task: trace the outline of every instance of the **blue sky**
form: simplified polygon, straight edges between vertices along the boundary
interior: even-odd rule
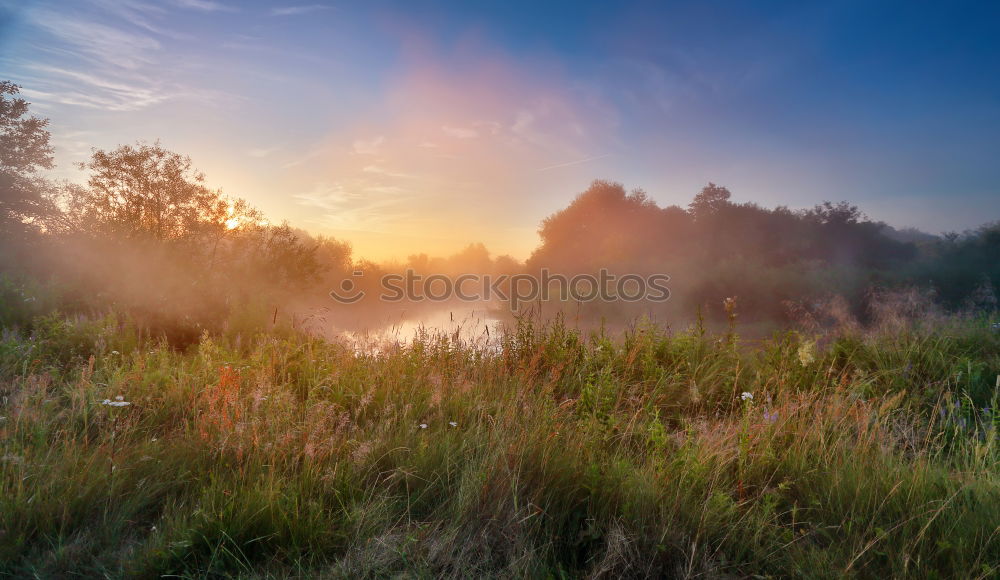
[[[804,208],[824,200],[851,200],[875,218],[936,232],[969,228],[1000,217],[1000,2],[544,2],[267,2],[224,0],[138,0],[0,1],[0,76],[20,83],[37,112],[51,118],[60,177],[82,179],[74,166],[91,148],[159,138],[166,147],[190,155],[212,184],[251,201],[275,219],[353,241],[358,254],[376,258],[403,257],[415,251],[446,253],[474,241],[523,259],[537,242],[536,225],[598,177],[642,188],[662,204],[685,204],[708,180],[729,186],[737,200]]]

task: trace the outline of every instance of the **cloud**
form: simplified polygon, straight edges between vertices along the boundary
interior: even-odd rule
[[[359,229],[371,231],[391,229],[394,222],[405,217],[407,212],[400,210],[400,203],[408,193],[405,189],[393,186],[374,185],[363,180],[354,180],[349,184],[323,182],[315,184],[310,191],[299,193],[292,196],[299,204],[311,208],[321,210],[320,214],[314,214],[310,221],[330,228],[339,229]]]
[[[124,69],[135,70],[154,62],[153,54],[161,48],[161,44],[154,38],[145,34],[134,34],[105,24],[79,18],[50,10],[40,9],[28,13],[31,23],[46,32],[81,57],[100,64],[113,66]],[[58,52],[59,47],[48,46],[48,52]]]
[[[321,145],[313,148],[302,155],[281,165],[281,169],[291,169],[308,163],[316,159],[329,155],[330,151],[327,146]]]
[[[499,251],[523,253],[533,242],[523,234],[536,228],[538,217],[565,203],[594,177],[586,164],[617,152],[617,113],[606,101],[549,70],[536,70],[502,56],[475,54],[465,65],[443,56],[406,50],[400,74],[389,79],[385,91],[371,100],[367,108],[352,111],[352,122],[338,127],[305,151],[323,151],[296,167],[296,174],[321,176],[326,184],[337,184],[337,188],[297,197],[299,204],[310,203],[323,217],[316,218],[321,227],[388,232],[409,239],[450,238],[456,251],[471,241],[491,239]],[[357,247],[361,255],[406,255],[407,249],[371,238],[367,245]]]
[[[595,156],[585,158],[562,163],[560,163],[543,167],[537,170],[538,172],[542,172],[554,169],[574,166],[606,158],[611,156],[611,154],[605,154],[601,155]]]
[[[374,155],[378,153],[386,140],[383,136],[378,136],[374,138],[366,140],[357,140],[353,142],[352,149],[353,153],[360,155]]]
[[[331,211],[339,209],[360,197],[356,194],[351,194],[345,191],[342,185],[338,184],[317,183],[311,191],[294,194],[291,196],[301,204],[310,207]]]
[[[374,174],[388,177],[399,178],[410,178],[412,175],[391,170],[385,167],[378,165],[368,165],[361,168],[364,173]]]
[[[182,74],[188,63],[176,58],[167,59],[161,37],[175,42],[180,36],[159,25],[169,14],[163,6],[140,0],[90,0],[91,10],[73,9],[56,10],[44,7],[34,7],[25,11],[25,21],[35,32],[30,57],[4,63],[16,69],[18,78],[27,86],[26,92],[43,108],[60,105],[116,112],[139,111],[170,101],[184,99],[198,100],[201,105],[219,102],[223,96],[218,91],[200,88],[186,81]]]
[[[168,13],[163,6],[139,0],[90,0],[93,4],[113,15],[124,20],[134,26],[164,37],[177,38],[182,38],[186,35],[177,33],[167,28],[162,27],[153,22],[162,18]]]
[[[275,146],[276,147],[262,148],[253,148],[247,151],[247,155],[254,158],[260,159],[268,157],[277,152],[281,150],[281,147]]]
[[[534,120],[534,116],[530,111],[523,110],[516,112],[515,121],[511,128],[512,132],[519,134],[524,134],[529,130]]]
[[[120,75],[116,78],[91,74],[47,65],[27,65],[28,70],[37,71],[49,79],[49,84],[64,83],[65,89],[59,92],[40,95],[47,100],[62,103],[115,111],[125,111],[138,110],[163,102],[172,96],[153,81],[139,75]]]
[[[443,126],[442,131],[447,135],[459,139],[470,139],[478,137],[479,135],[477,131],[473,129],[463,128],[457,127]]]
[[[211,0],[174,0],[174,3],[179,7],[207,12],[237,12],[238,8]]]
[[[309,5],[300,5],[280,7],[273,8],[271,11],[271,16],[293,16],[307,14],[314,12],[330,9],[330,6],[318,4],[313,4]]]

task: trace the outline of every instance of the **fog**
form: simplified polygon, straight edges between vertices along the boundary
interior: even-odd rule
[[[543,325],[553,321],[586,331],[619,332],[647,319],[669,328],[725,326],[738,320],[746,332],[763,334],[807,320],[820,320],[819,308],[836,297],[851,317],[863,322],[873,316],[872,295],[884,288],[912,288],[931,294],[944,308],[971,309],[996,305],[995,286],[1000,283],[1000,227],[995,223],[968,232],[934,236],[912,229],[897,230],[868,218],[860,208],[845,201],[824,203],[811,208],[765,207],[752,202],[737,202],[727,187],[710,183],[694,193],[688,206],[659,206],[645,191],[598,179],[561,210],[538,218],[540,243],[525,261],[494,253],[476,240],[454,255],[436,256],[415,247],[401,248],[407,260],[379,263],[354,254],[349,240],[317,236],[286,223],[277,224],[242,199],[211,188],[190,158],[155,143],[140,142],[107,150],[96,149],[82,167],[86,184],[59,182],[44,176],[52,164],[46,121],[31,116],[15,85],[4,83],[4,112],[21,156],[9,162],[2,173],[3,245],[0,267],[5,274],[46,284],[62,308],[92,315],[111,313],[183,349],[207,333],[247,333],[285,328],[361,345],[403,343],[428,330],[463,341],[489,341],[496,331],[527,319]]]

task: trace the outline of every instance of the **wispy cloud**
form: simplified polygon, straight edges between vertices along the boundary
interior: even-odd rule
[[[169,99],[171,95],[146,82],[129,83],[120,81],[114,82],[80,72],[50,67],[36,67],[46,73],[46,81],[41,79],[31,84],[52,87],[49,91],[31,88],[24,89],[25,94],[33,98],[56,103],[113,111],[130,111],[139,110],[162,102]]]
[[[167,14],[167,10],[161,5],[139,0],[89,0],[96,6],[136,27],[161,36],[173,38],[181,38],[185,36],[160,25],[157,21],[161,19]]]
[[[361,180],[355,180],[348,184],[319,182],[309,191],[296,194],[292,196],[300,205],[320,210],[320,214],[314,217],[312,221],[325,227],[340,229],[359,229],[373,231],[390,228],[396,223],[407,218],[410,214],[398,204],[409,195],[405,189],[395,186],[374,185]]]
[[[165,60],[164,42],[172,42],[181,37],[162,24],[168,21],[169,10],[162,5],[140,0],[90,0],[78,9],[56,10],[44,7],[34,7],[25,11],[25,20],[37,33],[37,48],[30,59],[23,59],[16,64],[18,76],[26,85],[25,94],[31,96],[40,106],[63,105],[118,112],[142,110],[175,99],[196,99],[203,103],[217,102],[221,95],[216,91],[200,88],[185,82],[179,72],[183,65],[176,59]]]
[[[250,157],[260,159],[266,158],[283,149],[279,146],[273,146],[275,147],[261,148],[253,148],[247,151],[247,155]]]
[[[378,136],[374,138],[366,140],[355,140],[352,146],[352,150],[354,154],[363,155],[374,155],[378,153],[386,140],[383,136]]]
[[[611,156],[611,154],[602,154],[604,155],[595,156],[547,166],[537,170],[538,172],[542,172],[554,169],[574,166],[606,158]]]
[[[174,0],[175,4],[180,7],[197,10],[205,12],[237,12],[239,8],[211,0]]]
[[[104,24],[49,10],[36,10],[29,13],[30,22],[60,42],[70,46],[79,55],[102,64],[133,70],[153,62],[152,54],[161,48],[160,42],[147,34],[135,34]]]
[[[315,12],[327,10],[331,8],[330,6],[319,4],[312,4],[308,5],[296,5],[273,8],[270,12],[272,16],[293,16],[307,14]]]
[[[380,165],[367,165],[362,168],[362,172],[366,173],[396,178],[409,178],[414,176],[406,173],[395,171]]]
[[[459,127],[443,126],[442,131],[447,135],[459,139],[471,139],[479,136],[479,132],[473,129]]]

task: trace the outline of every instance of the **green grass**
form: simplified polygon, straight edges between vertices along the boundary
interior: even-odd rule
[[[295,576],[616,577],[995,577],[1000,570],[1000,490],[996,416],[1000,339],[988,320],[957,318],[895,329],[808,337],[789,332],[750,346],[731,333],[715,336],[697,330],[673,335],[645,323],[618,339],[524,320],[495,347],[468,345],[448,336],[422,335],[410,345],[367,354],[291,332],[222,333],[181,352],[146,337],[125,319],[39,314],[6,326],[0,351],[0,575],[50,577]],[[100,404],[119,395],[132,404],[123,408]]]

